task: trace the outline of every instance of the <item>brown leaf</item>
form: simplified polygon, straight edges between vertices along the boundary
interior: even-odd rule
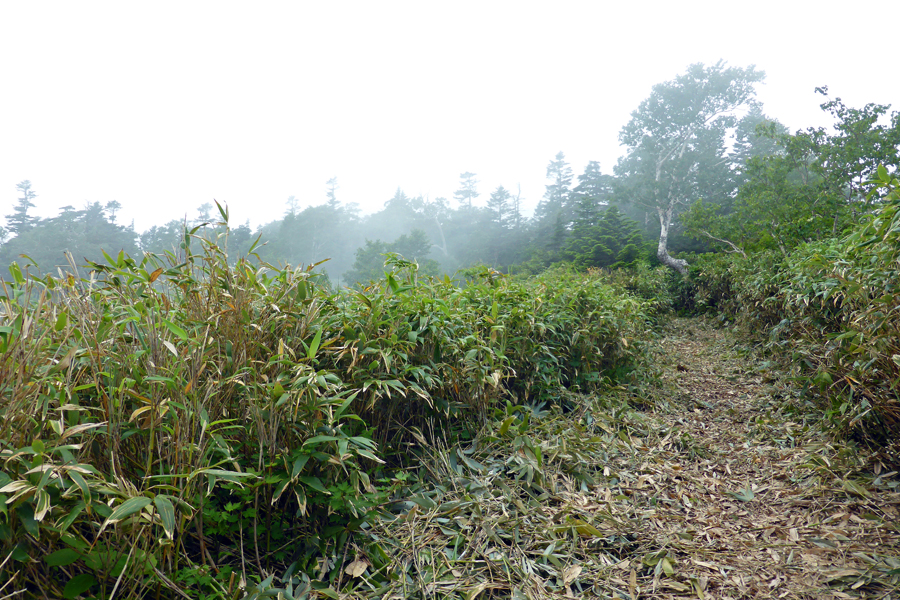
[[[352,577],[358,577],[362,575],[366,570],[369,565],[366,561],[358,559],[351,563],[345,568],[344,572]]]
[[[577,578],[583,570],[582,566],[578,565],[571,565],[563,571],[563,583],[566,587]]]

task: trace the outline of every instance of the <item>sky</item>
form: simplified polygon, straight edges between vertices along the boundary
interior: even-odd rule
[[[521,192],[525,209],[532,209],[543,196],[547,163],[561,150],[577,175],[593,159],[609,174],[622,153],[617,134],[654,85],[675,78],[693,63],[755,66],[768,74],[757,92],[766,112],[793,130],[832,123],[813,88],[824,85],[851,107],[873,102],[900,107],[900,83],[894,74],[900,1],[876,0],[858,4],[833,0],[630,2],[572,1],[306,2],[67,2],[0,2],[0,215],[11,214],[18,196],[15,184],[28,179],[37,195],[32,215],[51,217],[63,206],[117,200],[123,207],[116,218],[140,231],[188,215],[214,199],[229,206],[233,226],[249,221],[253,228],[284,216],[288,196],[296,196],[302,207],[324,203],[328,180],[336,176],[338,201],[358,204],[363,214],[378,211],[399,187],[408,195],[452,198],[462,172],[476,172],[482,201],[499,185]]]

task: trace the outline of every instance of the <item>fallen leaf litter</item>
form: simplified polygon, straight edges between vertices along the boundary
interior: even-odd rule
[[[820,432],[779,373],[741,349],[734,335],[700,319],[678,319],[664,332],[655,354],[662,368],[657,402],[640,411],[625,391],[603,398],[572,397],[577,408],[570,412],[538,410],[520,431],[513,425],[500,436],[500,420],[470,447],[434,450],[425,467],[433,484],[414,488],[406,511],[380,520],[364,533],[381,548],[381,560],[369,560],[359,546],[356,559],[345,568],[357,586],[347,597],[415,598],[683,598],[726,599],[755,598],[900,598],[900,496],[896,473],[874,474],[865,456],[836,445]]]

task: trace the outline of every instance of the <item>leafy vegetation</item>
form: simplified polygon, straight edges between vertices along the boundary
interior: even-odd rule
[[[890,462],[897,461],[897,441],[900,437],[900,328],[900,295],[897,291],[900,220],[900,185],[884,167],[879,168],[868,197],[878,208],[842,238],[800,245],[786,256],[774,251],[749,257],[718,255],[698,258],[689,281],[677,283],[680,307],[690,310],[717,310],[730,319],[740,320],[755,331],[768,333],[768,346],[789,361],[810,392],[819,392],[823,414],[836,436],[854,436],[882,448]]]
[[[692,355],[677,365],[666,352],[694,346],[664,341],[655,356],[646,343],[676,312],[716,314],[721,322],[741,324],[800,389],[754,403],[738,398],[744,433],[783,449],[808,441],[797,485],[831,477],[829,492],[871,499],[871,488],[896,488],[879,470],[900,463],[900,129],[900,116],[881,104],[852,109],[836,98],[821,105],[836,119],[834,130],[810,129],[791,134],[752,100],[763,73],[718,63],[656,86],[620,133],[628,151],[611,177],[591,161],[577,180],[562,151],[547,165],[548,188],[532,219],[521,214],[521,195],[499,185],[479,207],[476,173],[461,173],[455,208],[445,199],[410,198],[400,190],[372,216],[338,202],[336,179],[329,180],[325,204],[303,208],[292,196],[285,215],[252,235],[249,224],[230,229],[228,209],[202,204],[196,216],[141,233],[116,223],[117,202],[66,208],[52,220],[31,217],[35,193],[27,181],[0,237],[0,256],[11,277],[0,281],[0,551],[0,589],[58,597],[213,597],[407,596],[411,590],[472,599],[490,588],[515,597],[546,592],[636,595],[641,582],[703,597],[704,576],[677,579],[678,553],[689,552],[696,532],[667,529],[651,519],[660,506],[695,509],[697,496],[718,497],[700,485],[686,496],[672,456],[696,470],[729,435],[671,415],[708,409],[721,426],[734,410],[704,401],[705,385],[732,397],[718,376],[685,374],[692,396],[675,384],[669,397],[646,390],[669,376],[703,369]],[[876,477],[868,487],[831,467],[832,457],[857,470],[861,465],[829,445],[835,442],[871,447]],[[896,579],[897,559],[872,555],[851,588]],[[729,499],[750,504],[766,489],[735,481]],[[656,478],[670,479],[676,490],[643,495]],[[585,509],[586,496],[603,489],[602,513]],[[663,542],[642,532],[649,522],[672,535]],[[667,425],[657,433],[644,409],[655,408]],[[609,573],[618,564],[630,569],[627,582]],[[811,442],[811,418],[827,440]],[[772,423],[790,413],[805,423]],[[779,474],[798,467],[781,456]],[[747,387],[748,372],[726,377]]]
[[[230,597],[271,586],[264,573],[278,573],[339,588],[350,542],[366,545],[369,531],[404,482],[397,473],[434,443],[455,444],[473,437],[505,404],[513,415],[543,403],[558,404],[565,390],[588,392],[625,379],[642,357],[641,340],[652,305],[603,283],[601,277],[563,269],[518,282],[489,269],[472,270],[463,286],[418,275],[417,264],[394,257],[385,278],[362,290],[333,292],[310,268],[281,269],[228,257],[228,229],[216,241],[188,231],[178,254],[147,255],[138,263],[123,253],[92,264],[89,276],[31,277],[13,264],[13,281],[3,287],[0,335],[0,379],[7,408],[0,417],[0,511],[0,546],[9,562],[0,584],[66,598],[188,594],[192,597]]]
[[[878,165],[897,165],[900,146],[900,114],[895,113],[888,119],[888,105],[869,104],[861,109],[849,108],[838,97],[820,106],[836,119],[833,134],[820,127],[790,135],[777,122],[761,118],[756,130],[757,144],[770,142],[769,152],[748,157],[741,169],[743,181],[734,198],[724,201],[707,198],[691,206],[684,223],[693,235],[717,240],[730,249],[753,251],[776,249],[785,254],[800,244],[839,236],[857,223],[860,217],[877,206],[878,197],[869,195]],[[819,88],[819,92],[827,95],[827,89]]]

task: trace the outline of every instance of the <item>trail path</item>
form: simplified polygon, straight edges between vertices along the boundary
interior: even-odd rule
[[[646,457],[642,485],[634,485],[632,502],[654,509],[646,518],[660,542],[668,539],[681,585],[659,576],[637,583],[644,593],[634,589],[638,597],[775,598],[900,598],[900,497],[896,474],[885,473],[886,466],[868,464],[849,450],[831,446],[802,412],[790,409],[789,390],[737,349],[734,338],[698,319],[679,319],[670,326],[660,344],[666,387],[677,392],[671,411],[654,415],[668,433]],[[683,589],[685,580],[691,580],[691,590]]]
[[[900,600],[900,487],[896,473],[846,448],[832,446],[814,422],[820,413],[804,404],[779,372],[742,346],[738,337],[698,319],[676,319],[653,345],[660,383],[638,392],[622,389],[605,395],[564,398],[568,411],[533,408],[532,420],[519,421],[520,412],[500,414],[471,445],[436,450],[423,465],[430,474],[395,516],[375,523],[370,533],[390,557],[380,571],[393,575],[384,587],[360,585],[358,598],[432,598],[541,600],[558,598],[651,599],[698,598],[715,600],[860,598]]]

